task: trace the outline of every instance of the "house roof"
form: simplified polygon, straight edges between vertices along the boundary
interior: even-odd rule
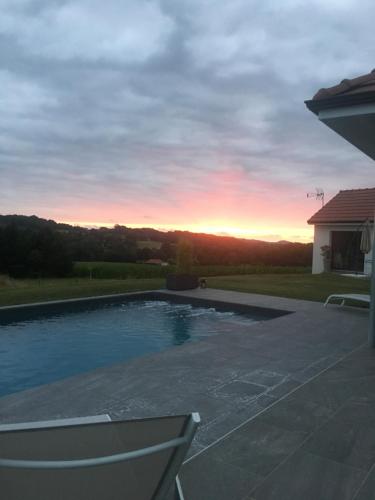
[[[145,261],[146,264],[154,264],[159,265],[163,263],[163,260],[162,259],[152,258]]]
[[[369,73],[352,79],[344,79],[337,85],[327,88],[322,88],[315,94],[311,100],[305,101],[306,106],[315,113],[317,113],[321,110],[336,107],[369,103],[375,102],[375,69]]]
[[[347,222],[358,223],[363,223],[368,219],[374,222],[375,200],[375,188],[369,189],[361,189],[345,190],[341,191],[308,220],[308,224],[331,223],[343,223]]]
[[[351,79],[346,79],[342,80],[339,84],[328,88],[322,88],[314,95],[313,99],[316,100],[332,97],[333,96],[354,94],[362,92],[375,91],[375,70],[372,70],[371,72],[365,75],[361,76]]]

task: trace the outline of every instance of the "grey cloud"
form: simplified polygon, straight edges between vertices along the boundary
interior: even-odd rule
[[[202,180],[206,174],[235,166],[248,174],[250,179],[267,179],[300,190],[319,184],[332,193],[339,188],[366,186],[372,167],[370,161],[323,126],[304,107],[303,101],[321,87],[372,69],[372,30],[375,8],[371,2],[362,1],[360,10],[353,1],[255,1],[163,0],[151,2],[110,0],[104,2],[83,0],[69,1],[3,1],[0,25],[0,169],[3,180],[0,186],[0,211],[25,210],[29,206],[38,207],[38,196],[42,192],[47,205],[57,199],[68,202],[74,195],[88,202],[103,198],[110,189],[118,203],[125,194],[130,204],[132,197],[151,199],[157,193],[174,203],[170,188],[176,181],[192,190],[205,191]],[[251,190],[250,184],[240,188]]]

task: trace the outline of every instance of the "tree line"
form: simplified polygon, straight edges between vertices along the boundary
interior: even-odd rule
[[[74,261],[139,262],[155,259],[171,262],[175,261],[176,247],[179,240],[184,239],[192,243],[194,251],[194,263],[198,265],[225,265],[256,264],[284,266],[311,266],[312,244],[285,242],[276,243],[178,231],[164,232],[149,228],[135,229],[117,225],[112,228],[87,228],[59,223],[34,216],[10,215],[0,216],[0,272],[16,277],[68,276],[72,271]],[[138,243],[147,241],[157,242],[157,245],[143,246]]]

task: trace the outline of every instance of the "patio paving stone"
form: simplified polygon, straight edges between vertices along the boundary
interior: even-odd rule
[[[355,496],[354,496],[353,500],[374,500],[375,496],[374,491],[375,493],[375,465],[359,489],[359,490]]]
[[[285,374],[267,370],[261,369],[256,369],[258,370],[251,371],[242,377],[241,376],[241,380],[250,382],[268,387],[273,387],[279,384],[285,380]]]
[[[293,395],[277,403],[262,414],[262,421],[286,430],[304,432],[309,433],[327,421],[332,414],[331,410],[312,401],[307,401],[298,397],[298,390]]]
[[[264,422],[262,419],[255,419],[237,430],[234,435],[229,435],[218,444],[214,450],[216,458],[224,462],[241,468],[257,475],[265,477],[289,455],[297,449],[306,438],[307,434],[296,430],[292,431],[286,430]]]
[[[374,421],[367,423],[366,422],[356,423],[341,420],[335,416],[308,440],[302,448],[302,450],[348,465],[367,471],[371,468],[375,461],[375,430]]]
[[[262,478],[248,471],[217,459],[215,455],[215,451],[211,448],[205,453],[200,455],[183,466],[183,487],[186,492],[186,497],[195,500],[204,500],[213,499],[217,500],[244,499],[248,492],[255,488],[260,482]],[[231,480],[236,476],[236,481]]]
[[[273,473],[268,477],[266,481],[245,498],[250,500],[351,500],[367,474],[364,471],[338,463],[337,462],[299,451],[289,460],[284,463]]]

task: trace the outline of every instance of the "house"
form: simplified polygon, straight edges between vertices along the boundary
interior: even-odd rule
[[[154,259],[149,259],[144,262],[146,264],[153,265],[168,266],[168,262],[162,261],[161,259],[153,258]]]
[[[341,191],[307,221],[314,226],[313,264],[312,269],[313,275],[327,270],[342,272],[363,273],[367,275],[371,275],[372,251],[365,254],[361,251],[361,243],[363,231],[367,223],[373,233],[374,223],[375,199],[375,188],[369,189],[357,189]],[[329,247],[329,254],[328,269],[325,265],[322,247]]]
[[[340,84],[326,89],[322,89],[310,100],[304,101],[309,110],[316,114],[320,120],[350,143],[375,161],[375,69],[368,74],[352,79],[342,80]],[[369,344],[375,348],[375,249],[372,253],[371,293],[369,335]]]

